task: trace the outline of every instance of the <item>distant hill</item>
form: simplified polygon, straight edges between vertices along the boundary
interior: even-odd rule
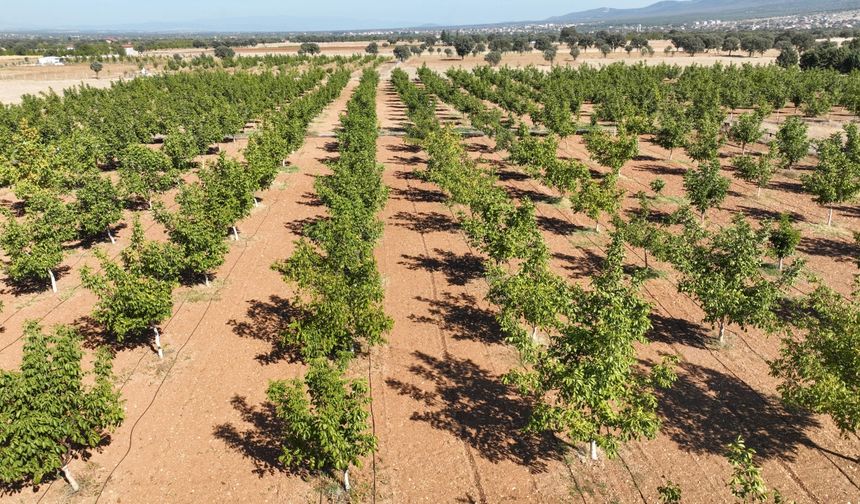
[[[653,24],[665,22],[680,22],[711,19],[729,20],[816,13],[824,11],[837,11],[860,9],[860,0],[664,0],[645,7],[625,9],[601,8],[571,13],[549,18],[546,22],[561,23],[645,23]]]

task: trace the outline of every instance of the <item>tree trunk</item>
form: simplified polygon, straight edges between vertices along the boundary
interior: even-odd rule
[[[594,461],[598,460],[598,450],[596,441],[592,440],[591,442],[590,440],[590,457],[592,461]]]
[[[204,278],[205,286],[208,287],[210,286],[210,283],[209,279],[208,274],[205,273],[203,274]]]
[[[349,473],[349,468],[347,467],[344,471],[343,478],[345,492],[349,492],[350,490]]]
[[[705,220],[705,213],[707,213],[703,210],[701,213],[701,224],[703,224],[704,226]]]
[[[762,187],[761,186],[757,186],[757,191],[756,195],[759,196],[761,195],[761,191]]]
[[[239,241],[239,236],[238,231],[235,225],[233,227],[232,225],[233,237],[235,241]]]
[[[719,342],[721,345],[725,343],[725,322],[721,320],[719,323]]]
[[[153,326],[153,329],[155,337],[155,344],[158,355],[160,359],[163,359],[163,350],[161,344],[160,338],[160,334],[157,327]]]
[[[537,343],[537,326],[533,326],[533,330],[531,336],[533,342]]]
[[[114,244],[117,242],[112,234],[110,227],[108,227],[107,230],[107,234],[112,244]]]
[[[65,478],[68,482],[72,489],[73,493],[79,492],[80,488],[78,483],[72,474],[69,468],[67,463],[66,465],[62,466],[61,470],[63,473]]]
[[[670,148],[669,150],[668,161],[671,161],[672,159],[674,148]]]
[[[258,200],[256,196],[252,196],[253,205],[256,209],[259,205],[259,204]]]
[[[596,233],[600,233],[601,231],[599,221],[595,221],[595,229]]]
[[[57,291],[57,285],[55,276],[52,270],[48,268],[48,272],[51,282],[52,290],[55,294]]]
[[[780,257],[778,263],[778,267],[780,272],[784,271],[783,270],[783,264],[784,258]]]
[[[649,268],[648,261],[648,252],[647,248],[643,248],[644,258],[644,262],[646,270],[647,269]]]
[[[742,144],[742,155],[745,155],[746,148],[746,144],[744,141]]]
[[[150,197],[148,200],[148,206],[149,210],[152,210],[153,206],[152,200]]]
[[[831,205],[829,208],[827,225],[828,227],[832,225],[833,208]]]

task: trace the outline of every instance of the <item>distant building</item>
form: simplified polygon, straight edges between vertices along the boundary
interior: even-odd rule
[[[62,58],[57,56],[45,56],[38,58],[38,65],[43,66],[59,66],[64,64]]]
[[[122,47],[124,48],[126,56],[138,56],[139,52],[138,51],[134,49],[133,45],[129,44],[124,44]]]

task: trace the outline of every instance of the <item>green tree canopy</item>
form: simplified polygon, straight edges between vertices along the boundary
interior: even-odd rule
[[[860,304],[855,300],[847,300],[838,293],[824,286],[819,286],[816,290],[798,302],[793,313],[797,314],[794,324],[803,335],[790,335],[783,339],[779,358],[771,362],[771,373],[784,381],[778,387],[784,401],[790,405],[797,406],[816,412],[830,415],[840,429],[845,433],[856,433],[860,427],[860,376],[857,372],[857,363],[860,359]]]
[[[651,306],[639,297],[637,284],[626,280],[623,271],[623,238],[616,235],[601,273],[594,278],[591,291],[575,286],[570,298],[572,302],[566,310],[567,323],[557,332],[552,333],[546,346],[536,345],[523,355],[532,357],[526,362],[527,368],[510,372],[504,379],[537,402],[526,429],[534,432],[553,431],[562,433],[573,441],[592,442],[592,458],[596,458],[596,446],[602,447],[611,458],[616,455],[622,442],[643,437],[654,438],[659,428],[655,389],[669,386],[675,379],[671,358],[645,372],[637,364],[635,344],[646,342],[645,334],[650,328]]]
[[[114,386],[110,353],[105,350],[98,350],[92,372],[83,372],[81,362],[82,356],[80,337],[73,329],[63,326],[57,327],[54,333],[46,335],[36,323],[30,322],[24,327],[24,346],[20,371],[0,371],[0,477],[0,482],[10,485],[31,483],[36,484],[53,477],[59,470],[63,471],[73,490],[77,491],[79,487],[69,468],[69,463],[78,455],[98,446],[107,434],[122,423],[124,414],[119,392]]]
[[[684,175],[684,188],[688,198],[693,206],[699,211],[703,222],[704,222],[706,210],[719,206],[725,200],[730,183],[729,179],[720,174],[720,164],[718,158],[699,164],[698,168],[688,170]]]
[[[81,272],[83,285],[97,295],[99,299],[93,312],[93,319],[104,326],[107,331],[120,343],[129,337],[138,336],[145,330],[153,329],[156,336],[156,350],[162,356],[159,334],[155,326],[172,315],[172,298],[173,282],[157,279],[128,270],[110,259],[99,250],[96,254],[100,261],[103,272],[97,273],[88,267],[84,267]]]
[[[371,402],[366,384],[359,380],[347,380],[342,375],[343,369],[322,359],[314,359],[303,379],[270,382],[267,394],[269,400],[274,404],[276,413],[282,424],[282,447],[281,462],[288,467],[305,467],[313,471],[343,471],[345,488],[349,489],[348,469],[352,465],[359,465],[362,457],[374,451],[377,445],[376,439],[369,431],[367,406]]]

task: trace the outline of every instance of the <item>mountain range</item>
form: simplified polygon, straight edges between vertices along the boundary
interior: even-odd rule
[[[608,24],[613,23],[644,23],[648,24],[720,19],[721,20],[746,19],[808,14],[829,11],[842,11],[860,8],[860,0],[665,0],[640,8],[618,9],[606,7],[571,13],[549,18],[545,22],[564,23]]]
[[[640,23],[650,25],[710,20],[733,20],[808,14],[832,11],[860,10],[860,0],[663,0],[645,7],[621,9],[606,7],[570,13],[541,20],[517,21],[503,23],[460,25],[456,27],[465,28],[472,26],[507,26],[540,23],[603,25]],[[0,23],[0,31],[107,32],[140,32],[161,33],[224,32],[242,33],[257,32],[273,33],[277,32],[354,31],[438,28],[442,25],[398,19],[361,19],[342,15],[311,17],[274,15],[268,16],[254,16],[218,17],[203,19],[119,23],[110,25],[24,26]]]

